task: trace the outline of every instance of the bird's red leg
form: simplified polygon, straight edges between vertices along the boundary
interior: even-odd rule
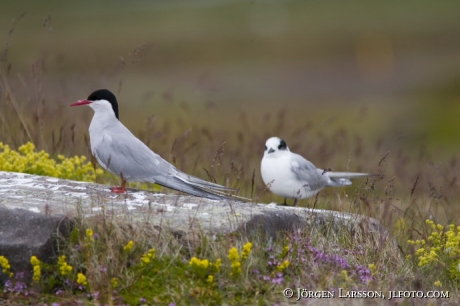
[[[112,187],[110,188],[112,192],[117,193],[125,193],[126,191],[126,187],[125,189],[126,184],[126,180],[122,179],[122,185],[119,187]]]

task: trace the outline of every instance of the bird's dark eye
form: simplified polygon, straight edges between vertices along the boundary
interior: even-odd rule
[[[267,150],[267,146],[265,144],[265,150]]]
[[[280,140],[280,145],[278,147],[279,150],[286,150],[287,146],[284,140]]]

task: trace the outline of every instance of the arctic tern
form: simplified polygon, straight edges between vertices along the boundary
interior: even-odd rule
[[[119,120],[119,115],[117,99],[113,93],[105,89],[99,89],[90,94],[88,98],[71,104],[71,106],[89,105],[94,111],[94,115],[89,127],[91,150],[100,165],[105,169],[121,178],[121,187],[111,187],[113,193],[124,193],[126,189],[126,183],[130,181],[155,183],[175,190],[197,196],[215,200],[229,199],[226,193],[234,190],[187,174],[180,171],[151,150],[128,130]]]
[[[319,169],[312,163],[300,155],[290,151],[285,141],[278,137],[271,137],[266,141],[264,155],[261,162],[261,172],[262,178],[268,189],[275,194],[284,197],[284,205],[286,205],[286,198],[294,198],[294,206],[298,199],[302,199],[314,196],[322,189],[329,186],[338,187],[352,185],[350,179],[354,178],[371,176],[371,174],[364,173],[344,172],[331,172]]]

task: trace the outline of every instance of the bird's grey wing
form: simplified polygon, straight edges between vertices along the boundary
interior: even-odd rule
[[[200,188],[220,190],[223,191],[236,191],[235,189],[226,187],[212,182],[207,181],[180,171],[178,169],[176,176],[179,179],[192,185],[196,186]]]
[[[205,189],[198,187],[182,180],[175,176],[166,175],[168,176],[163,175],[155,177],[155,182],[160,185],[169,188],[186,193],[196,196],[216,200],[225,200],[240,201],[245,198],[237,197],[230,197],[225,194],[217,192],[213,190]]]
[[[173,166],[169,164],[151,150],[142,142],[138,139],[128,130],[124,126],[121,125],[114,127],[109,131],[104,131],[101,136],[99,143],[93,149],[93,153],[104,167],[113,173],[122,177],[128,181],[150,181],[151,178],[161,173],[169,173],[174,174],[176,170]]]
[[[290,164],[291,170],[294,174],[298,180],[303,182],[307,185],[308,183],[309,189],[313,191],[318,190],[323,188],[327,185],[328,179],[327,177],[323,175],[324,171],[318,168],[312,163],[301,156],[297,154],[293,153]]]
[[[227,191],[227,188],[186,174],[179,171],[172,165],[151,150],[128,130],[123,126],[118,126],[117,130],[112,128],[111,133],[104,133],[102,139],[95,149],[95,154],[105,167],[107,169],[113,173],[121,176],[128,181],[146,181],[154,183],[179,191],[198,196],[216,200],[231,199],[224,194],[215,194],[212,189],[221,189]],[[205,190],[210,188],[211,191]]]

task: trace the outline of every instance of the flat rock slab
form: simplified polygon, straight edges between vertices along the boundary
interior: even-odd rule
[[[343,229],[340,225],[368,232],[384,233],[377,220],[353,214],[305,208],[260,204],[210,200],[202,198],[172,194],[165,194],[131,189],[125,194],[115,194],[110,191],[109,186],[91,183],[72,181],[48,177],[0,171],[0,255],[6,256],[10,261],[13,271],[24,271],[29,280],[31,271],[30,256],[35,255],[43,261],[55,260],[55,249],[58,237],[67,238],[71,230],[73,217],[88,218],[105,216],[130,224],[148,225],[163,230],[168,230],[181,236],[198,232],[213,235],[240,231],[252,233],[256,230],[274,236],[281,232],[307,224],[320,225],[331,225],[338,230]],[[0,271],[0,284],[6,279],[6,275]]]
[[[202,198],[172,194],[165,194],[131,189],[125,194],[113,194],[107,185],[65,180],[56,178],[0,171],[0,204],[9,209],[23,209],[48,216],[64,216],[71,218],[80,215],[88,217],[104,214],[126,218],[131,222],[147,222],[152,225],[170,229],[175,232],[185,232],[200,230],[205,233],[226,233],[241,229],[250,229],[254,227],[259,227],[266,232],[275,233],[280,230],[288,229],[306,222],[324,222],[328,220],[335,223],[357,224],[371,231],[380,231],[380,226],[377,220],[360,215],[316,209],[260,204],[210,200]]]

